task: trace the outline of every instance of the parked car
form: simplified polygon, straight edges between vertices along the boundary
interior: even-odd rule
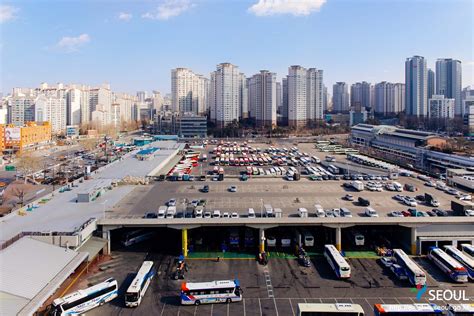
[[[399,201],[403,201],[404,197],[403,195],[398,194],[394,196],[393,197],[393,198]]]
[[[370,206],[370,201],[367,199],[360,197],[359,196],[358,201],[361,206]]]
[[[143,218],[150,219],[158,218],[158,214],[155,212],[149,212],[145,213],[145,214]]]
[[[465,211],[465,215],[470,217],[474,217],[474,210],[470,209],[466,210]]]
[[[414,185],[410,184],[405,184],[404,188],[406,191],[413,192],[417,191],[417,189]]]
[[[342,198],[348,201],[354,201],[354,196],[350,194],[347,194]]]
[[[406,204],[408,206],[412,207],[416,207],[417,205],[417,203],[415,199],[407,196],[403,199],[404,204]]]
[[[214,210],[212,214],[212,217],[215,218],[219,218],[221,217],[221,213],[220,210]]]
[[[410,212],[403,210],[405,211],[402,211],[403,216],[406,217],[410,217],[411,216]]]
[[[209,191],[209,185],[205,185],[202,189],[201,192],[206,193],[210,192]]]
[[[332,210],[326,210],[325,213],[325,217],[335,217],[335,216]]]
[[[177,202],[175,198],[170,199],[167,203],[167,206],[176,206]]]
[[[230,186],[228,190],[230,191],[228,192],[237,192],[237,187],[235,186]]]
[[[427,214],[431,217],[436,217],[437,215],[435,212],[431,211],[427,211]]]
[[[212,213],[209,211],[205,211],[203,217],[206,218],[212,218]]]
[[[379,262],[385,267],[390,268],[395,262],[394,258],[392,257],[384,257],[380,258]]]
[[[232,212],[231,214],[231,218],[236,219],[234,218],[239,218],[239,214],[236,212]]]
[[[448,216],[448,212],[444,210],[438,209],[435,209],[431,210],[435,213],[436,213],[437,216]]]
[[[369,217],[379,217],[379,216],[376,210],[370,207],[367,207],[364,212],[365,215]]]
[[[393,217],[404,217],[403,213],[399,211],[393,211],[389,214]]]

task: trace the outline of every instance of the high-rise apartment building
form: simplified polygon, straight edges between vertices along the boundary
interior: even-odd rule
[[[89,103],[91,119],[92,120],[92,116],[94,111],[102,111],[96,115],[97,121],[100,125],[106,125],[110,123],[111,115],[112,94],[108,85],[103,85],[102,87],[90,89],[89,94]]]
[[[8,109],[7,122],[16,126],[23,126],[26,122],[30,122],[35,121],[35,97],[20,94],[16,94],[16,96],[11,97],[8,101]]]
[[[447,98],[451,98],[455,99],[455,115],[460,116],[463,114],[461,94],[462,86],[462,72],[461,61],[449,58],[442,59],[438,59],[436,62],[436,95],[443,95]]]
[[[209,99],[211,120],[215,121],[216,125],[221,128],[222,128],[234,121],[238,121],[241,110],[242,101],[241,97],[243,93],[242,80],[242,76],[238,67],[230,63],[222,63],[217,66],[217,70],[211,73],[211,77],[209,91],[210,98]]]
[[[427,96],[429,100],[435,93],[436,95],[436,84],[435,73],[432,69],[428,69],[427,72],[428,77],[427,82],[428,85]]]
[[[248,79],[248,98],[250,113],[250,117],[254,119],[257,127],[272,127],[276,125],[277,99],[276,78],[276,74],[263,69],[259,74],[254,75]]]
[[[361,106],[366,108],[371,106],[371,84],[367,82],[363,81],[364,82],[358,82],[351,85],[350,96],[351,103],[350,104],[351,106],[355,106],[356,104],[360,104]]]
[[[58,133],[64,132],[66,129],[67,114],[66,107],[66,99],[62,97],[47,96],[42,94],[37,97],[35,101],[35,121],[40,122],[50,122],[52,131],[53,134]]]
[[[66,125],[77,125],[81,124],[81,112],[82,92],[80,89],[75,88],[67,89],[66,110]]]
[[[336,82],[333,86],[333,94],[332,98],[333,102],[333,111],[336,112],[345,112],[349,111],[349,98],[348,85],[344,82]]]
[[[315,68],[309,68],[307,71],[307,82],[306,86],[307,108],[307,124],[312,125],[318,121],[323,119],[323,112],[324,114],[323,103],[324,86],[323,83],[323,70],[319,70]]]
[[[300,66],[296,65],[289,67],[289,73],[287,78],[288,90],[288,125],[296,127],[305,126],[307,121],[307,94],[306,96],[307,88],[306,90],[307,78],[306,69]]]
[[[287,126],[288,124],[288,81],[287,77],[283,78],[282,79],[282,104],[281,115],[282,125]]]
[[[433,95],[429,102],[429,118],[440,118],[447,119],[454,118],[455,100],[451,98],[447,98],[443,95]]]
[[[199,74],[195,74],[192,70],[185,68],[176,68],[171,71],[172,110],[175,112],[185,113],[185,112],[197,114],[204,114],[207,112],[208,92],[208,86],[209,84],[208,79]]]
[[[405,85],[401,83],[392,83],[384,81],[375,85],[375,113],[382,115],[396,114],[401,112],[405,110]]]
[[[393,99],[394,97],[393,104],[393,109],[390,109],[395,113],[405,112],[405,84],[401,83],[395,83],[393,86],[394,91],[393,92]]]
[[[248,88],[248,84],[247,79],[243,73],[240,73],[239,78],[239,98],[240,102],[239,111],[239,118],[245,119],[249,117],[249,101]]]
[[[281,82],[276,82],[276,104],[277,112],[281,114],[282,100],[282,89]]]
[[[428,116],[427,87],[427,67],[425,58],[421,56],[412,56],[414,57],[407,58],[405,64],[405,94],[406,114],[419,117],[420,116]]]

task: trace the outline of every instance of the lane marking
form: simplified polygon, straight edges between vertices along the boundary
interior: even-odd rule
[[[243,299],[243,308],[244,314],[243,312],[244,316],[246,316],[246,308],[245,299]]]
[[[260,315],[263,315],[262,309],[261,305],[260,298],[258,298],[259,305]]]
[[[292,311],[293,316],[297,316],[295,314],[294,308],[293,310],[293,306],[291,300],[292,299],[288,299],[290,304],[290,307]]]
[[[166,304],[166,302],[164,302],[162,310],[160,314],[161,315],[163,315]]]

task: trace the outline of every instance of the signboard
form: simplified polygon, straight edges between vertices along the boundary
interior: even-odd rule
[[[16,141],[20,141],[21,137],[21,128],[19,127],[8,127],[6,128],[5,129],[5,138],[6,142]]]
[[[6,165],[8,166],[5,166],[5,171],[14,171],[16,170],[15,166],[10,165]]]

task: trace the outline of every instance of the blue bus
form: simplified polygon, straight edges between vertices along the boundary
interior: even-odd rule
[[[374,316],[387,316],[391,315],[410,316],[430,316],[443,315],[443,310],[438,306],[434,304],[374,304]]]
[[[431,260],[444,272],[450,277],[453,281],[463,283],[468,281],[468,273],[466,269],[463,265],[453,258],[447,254],[441,249],[437,247],[431,247],[429,252],[428,257]]]

